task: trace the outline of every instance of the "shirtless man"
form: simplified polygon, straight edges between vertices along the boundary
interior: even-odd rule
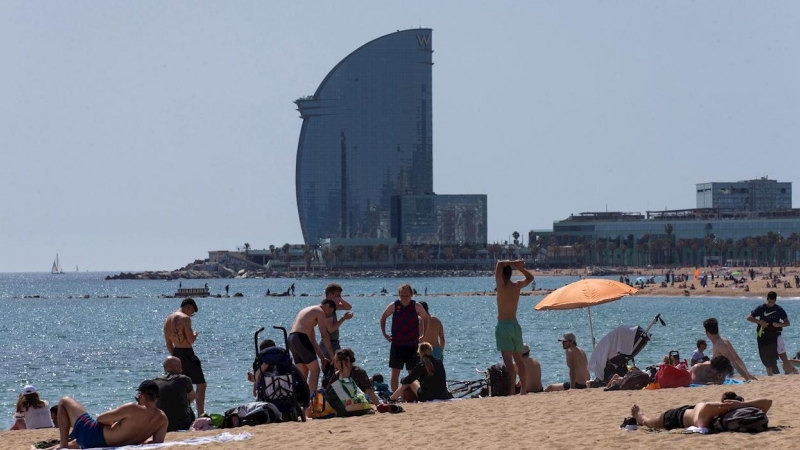
[[[436,317],[430,314],[428,323],[428,327],[426,327],[425,332],[420,341],[423,342],[428,342],[433,348],[432,356],[438,360],[443,361],[443,352],[445,345],[445,337],[442,322]],[[428,314],[429,312],[429,308],[427,302],[423,301],[418,302]]]
[[[383,336],[391,344],[390,349],[389,364],[391,371],[390,385],[393,392],[399,388],[400,373],[403,367],[410,373],[419,361],[417,350],[428,326],[429,316],[423,307],[413,299],[414,289],[410,284],[404,283],[398,289],[398,299],[388,305],[380,319],[380,325]],[[386,333],[386,320],[392,316],[391,335]]]
[[[709,361],[704,362],[693,365],[689,370],[692,378],[692,384],[724,384],[726,377],[733,375],[733,368],[729,359],[722,355],[717,355]]]
[[[128,403],[99,415],[96,420],[92,419],[83,406],[73,398],[63,397],[58,406],[58,425],[60,436],[59,448],[80,448],[113,447],[154,443],[163,443],[168,428],[168,420],[165,414],[155,406],[159,393],[158,385],[153,380],[144,380],[137,390],[136,403]]]
[[[188,376],[196,386],[196,403],[198,417],[204,415],[204,403],[207,384],[204,375],[199,358],[194,353],[192,347],[198,336],[198,332],[192,330],[192,322],[191,317],[199,311],[196,302],[191,298],[187,298],[182,301],[179,309],[166,318],[163,329],[168,352],[181,360],[183,374]]]
[[[539,393],[543,391],[543,387],[541,381],[541,369],[540,364],[537,360],[530,358],[530,349],[528,344],[524,344],[522,356],[526,371],[527,385],[527,392]],[[517,387],[521,390],[521,385],[519,382]]]
[[[670,430],[680,428],[687,428],[691,426],[708,429],[712,427],[714,420],[728,411],[748,406],[759,408],[766,414],[772,405],[772,400],[764,398],[746,402],[739,400],[726,399],[733,393],[725,393],[722,402],[707,402],[694,405],[687,405],[669,410],[655,417],[647,417],[639,406],[635,404],[631,407],[631,414],[636,420],[638,425],[646,426],[650,428]]]
[[[577,346],[575,334],[571,333],[565,333],[559,341],[561,342],[566,355],[566,361],[569,371],[570,379],[568,382],[552,384],[547,387],[545,392],[559,391],[573,389],[587,389],[587,381],[591,379],[588,369],[588,360],[584,351]]]
[[[295,363],[303,377],[307,381],[310,393],[317,389],[320,371],[320,365],[317,360],[317,355],[322,362],[322,368],[331,362],[323,353],[315,338],[315,326],[319,329],[322,343],[329,355],[334,354],[332,350],[329,336],[326,326],[326,317],[334,312],[336,308],[335,300],[324,299],[321,304],[304,308],[298,314],[292,326],[288,339],[287,345],[292,354]]]
[[[352,319],[354,313],[348,312],[352,309],[352,305],[342,299],[341,294],[343,289],[339,284],[331,283],[325,288],[325,298],[333,300],[336,307],[331,314],[326,316],[325,322],[329,337],[331,347],[334,353],[341,349],[339,334],[339,330],[342,324],[347,320]],[[325,358],[331,361],[331,357],[324,346],[324,342],[320,341],[319,344]],[[336,311],[341,310],[347,311],[341,318],[337,318]]]
[[[713,345],[712,356],[716,356],[721,355],[726,357],[745,380],[757,380],[757,378],[750,374],[745,365],[729,341],[719,335],[718,322],[715,318],[708,318],[703,323],[707,336]]]
[[[513,260],[497,261],[495,275],[497,297],[498,319],[495,331],[497,349],[501,352],[503,361],[509,373],[509,390],[508,395],[514,395],[516,380],[516,370],[519,370],[520,385],[524,388],[520,390],[520,395],[526,395],[527,389],[526,367],[522,359],[523,346],[522,331],[516,317],[520,293],[522,289],[533,281],[533,275],[524,268],[524,260]],[[510,280],[514,267],[524,275],[525,279],[514,282]]]

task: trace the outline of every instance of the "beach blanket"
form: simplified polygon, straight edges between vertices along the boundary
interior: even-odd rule
[[[634,348],[636,335],[638,328],[636,325],[632,326],[622,325],[613,330],[600,340],[592,353],[589,363],[589,370],[594,373],[597,378],[604,379],[604,372],[608,361],[620,353],[628,355],[632,353]]]
[[[726,385],[731,385],[744,384],[748,382],[744,381],[730,378],[726,378],[724,382],[721,384]],[[690,387],[700,387],[709,386],[706,384],[690,384],[689,388]]]
[[[211,443],[224,443],[238,441],[248,440],[252,438],[252,434],[245,432],[234,434],[226,432],[216,436],[209,436],[190,438],[177,441],[173,441],[155,444],[137,445],[133,445],[121,447],[106,447],[103,449],[126,449],[145,450],[165,448],[169,447],[186,446],[201,445]]]

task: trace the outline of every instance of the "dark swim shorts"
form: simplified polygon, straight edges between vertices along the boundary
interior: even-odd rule
[[[190,378],[193,384],[204,384],[206,383],[199,358],[194,353],[192,348],[173,348],[173,355],[181,360],[182,366],[182,373]]]
[[[684,425],[683,420],[686,410],[694,408],[694,405],[686,405],[684,406],[666,411],[663,415],[663,424],[665,430],[670,430],[678,428],[685,428]]]
[[[402,369],[405,364],[406,370],[411,371],[416,366],[419,361],[419,358],[416,345],[408,346],[391,344],[389,366],[393,369]]]
[[[586,385],[578,383],[575,383],[575,388],[573,389],[586,389],[587,387]],[[570,390],[571,388],[571,384],[568,380],[568,382],[564,382],[563,385],[564,390]]]
[[[104,426],[93,419],[88,413],[84,413],[76,419],[72,431],[70,435],[70,439],[75,439],[81,448],[87,448],[106,447],[107,445],[103,434]]]
[[[294,360],[294,364],[309,364],[317,359],[316,353],[312,343],[308,336],[304,333],[297,332],[293,332],[288,335],[287,344]]]

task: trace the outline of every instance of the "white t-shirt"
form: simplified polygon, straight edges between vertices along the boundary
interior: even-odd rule
[[[19,418],[24,419],[27,429],[50,428],[55,427],[51,419],[48,402],[44,401],[44,406],[40,408],[30,408],[26,411],[21,413],[15,413],[15,418]]]

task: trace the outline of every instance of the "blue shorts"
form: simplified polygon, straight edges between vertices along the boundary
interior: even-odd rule
[[[442,348],[438,346],[434,346],[432,352],[432,357],[441,361],[443,361],[443,352]]]
[[[72,432],[69,437],[76,440],[81,448],[87,448],[106,447],[107,445],[104,436],[104,426],[92,418],[88,413],[84,413],[76,419]]]

